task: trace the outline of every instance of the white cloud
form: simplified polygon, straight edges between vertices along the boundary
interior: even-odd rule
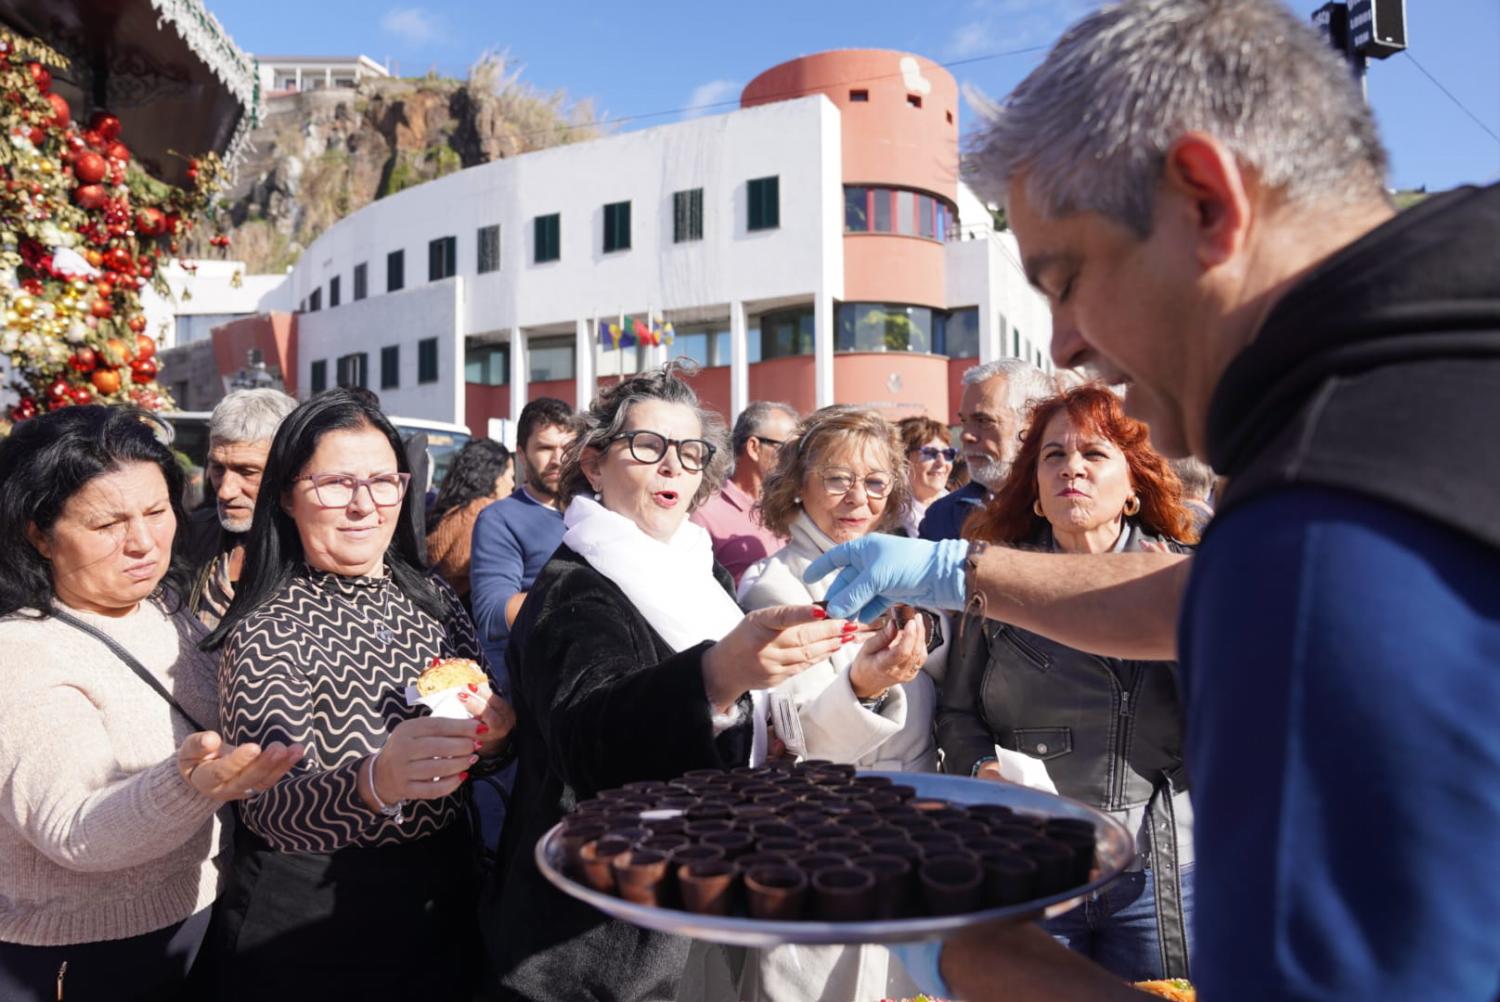
[[[1071,22],[1098,5],[1099,0],[971,0],[963,21],[949,36],[943,51],[947,59],[964,59],[1017,49],[1052,43]]]
[[[691,93],[686,103],[683,113],[684,118],[696,117],[704,114],[720,112],[729,109],[713,106],[736,98],[742,86],[738,82],[730,80],[715,80],[697,86]]]
[[[391,9],[381,17],[380,26],[386,32],[416,44],[424,44],[440,40],[444,34],[443,24],[440,16],[421,7]]]

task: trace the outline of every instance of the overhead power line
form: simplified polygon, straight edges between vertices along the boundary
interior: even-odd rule
[[[1406,49],[1405,54],[1421,73],[1430,81],[1462,111],[1491,138],[1500,144],[1500,137],[1481,119],[1451,92],[1411,54],[1411,50]]]

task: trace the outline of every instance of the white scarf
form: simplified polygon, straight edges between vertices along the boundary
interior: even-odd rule
[[[741,609],[713,576],[712,541],[704,528],[685,520],[668,543],[647,535],[632,521],[603,507],[593,498],[575,496],[564,513],[566,530],[562,542],[622,590],[632,605],[674,651],[681,651],[706,640],[719,641],[744,618]],[[751,690],[753,737],[750,764],[755,765],[765,761],[768,745],[764,690]]]

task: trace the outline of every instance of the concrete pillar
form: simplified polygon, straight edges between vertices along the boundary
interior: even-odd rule
[[[1004,318],[995,307],[993,294],[994,286],[993,280],[987,280],[983,288],[977,308],[979,325],[978,356],[981,365],[1004,357],[1006,353],[1006,323]]]
[[[748,346],[746,310],[743,301],[732,301],[729,305],[730,330],[729,339],[730,365],[730,389],[731,411],[727,418],[731,426],[749,403],[748,391]]]
[[[527,389],[529,368],[526,345],[526,334],[518,327],[510,330],[510,371],[509,418],[513,423],[518,422],[521,412],[527,401]]]
[[[330,66],[325,69],[325,88],[331,89],[333,85],[332,70]]]
[[[595,346],[595,335],[592,320],[580,318],[576,321],[575,344],[575,409],[580,410],[586,408],[594,396],[596,351]]]
[[[820,291],[814,296],[815,404],[818,409],[835,403],[834,370],[834,322],[832,297]]]
[[[295,72],[295,87],[299,93],[302,89],[302,71],[300,66],[297,66]]]

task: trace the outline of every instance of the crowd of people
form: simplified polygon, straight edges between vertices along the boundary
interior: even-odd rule
[[[1209,999],[1495,998],[1500,985],[1500,730],[1500,602],[1495,455],[1468,442],[1496,418],[1500,277],[1481,243],[1500,223],[1497,189],[1463,190],[1396,218],[1380,186],[1384,161],[1366,109],[1334,60],[1272,0],[1128,0],[1087,15],[997,114],[977,162],[1006,202],[1030,278],[1053,302],[1055,360],[1097,378],[1058,378],[1009,358],[964,373],[956,438],[940,419],[837,405],[802,414],[783,402],[754,402],[730,426],[697,399],[686,362],[619,378],[579,410],[545,397],[523,408],[514,446],[470,441],[430,497],[419,443],[404,442],[369,393],[337,387],[299,403],[273,390],[233,391],[213,411],[205,504],[185,512],[182,470],[155,422],[130,409],[74,406],[22,422],[0,446],[0,645],[12,670],[0,709],[0,1000],[399,999],[860,1002],[934,992],[976,1001],[1136,999],[1130,981],[1191,976]],[[1041,787],[1111,814],[1134,835],[1136,855],[1116,881],[1042,925],[979,926],[928,946],[717,947],[629,925],[559,892],[536,867],[536,840],[600,790],[782,757]],[[449,657],[473,660],[488,679],[459,692],[460,719],[429,714],[405,692],[423,666]],[[1121,138],[1067,132],[1122,124],[1081,110],[1122,98],[1152,122]],[[1304,183],[1320,169],[1344,186],[1337,199]]]

